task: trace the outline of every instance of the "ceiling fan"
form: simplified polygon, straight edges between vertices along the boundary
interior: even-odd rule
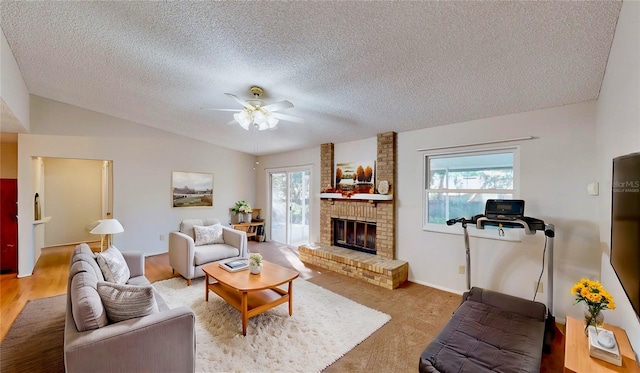
[[[242,105],[244,109],[210,109],[218,111],[231,111],[236,112],[233,116],[235,119],[227,124],[238,124],[247,131],[252,124],[255,128],[259,130],[275,129],[280,120],[289,121],[299,123],[303,123],[304,119],[299,117],[278,113],[278,111],[290,108],[294,106],[291,102],[285,100],[271,104],[266,104],[260,97],[264,93],[263,89],[257,86],[251,86],[250,91],[254,97],[243,101],[236,96],[230,93],[224,93]]]

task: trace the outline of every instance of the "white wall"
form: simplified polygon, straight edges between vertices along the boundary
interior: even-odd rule
[[[2,142],[0,145],[0,178],[15,179],[17,178],[17,143]]]
[[[99,235],[90,234],[86,228],[88,224],[101,219],[101,209],[102,161],[96,160],[67,159],[55,158],[44,158],[44,165],[44,211],[53,218],[45,224],[44,247],[71,243],[101,240]]]
[[[19,134],[18,139],[19,238],[19,277],[30,275],[37,258],[32,230],[33,212],[33,172],[31,162],[32,157],[74,158],[113,161],[114,197],[114,216],[123,224],[125,232],[114,235],[114,244],[123,251],[143,251],[146,255],[167,252],[167,236],[169,232],[177,229],[180,221],[185,218],[219,217],[223,221],[234,202],[239,199],[252,200],[255,194],[254,157],[249,155],[94,112],[38,97],[32,95],[32,133],[44,128],[64,128],[71,133],[76,132],[78,136],[65,135],[61,136]],[[171,171],[190,171],[214,173],[214,208],[173,208],[171,200]],[[110,132],[110,137],[98,136],[104,132]],[[165,235],[165,241],[160,241],[160,235]]]
[[[519,197],[526,200],[526,215],[538,218],[555,225],[554,315],[561,321],[569,314],[580,318],[583,308],[573,306],[573,298],[568,294],[571,287],[580,277],[598,277],[600,262],[600,248],[598,242],[597,197],[587,195],[586,186],[598,178],[595,151],[596,145],[595,102],[560,107],[504,116],[398,134],[398,181],[396,198],[397,208],[397,258],[409,262],[409,277],[411,281],[458,293],[464,291],[466,286],[465,275],[458,274],[458,266],[465,263],[464,244],[462,235],[427,232],[422,230],[423,178],[423,154],[416,149],[496,140],[533,135],[536,139],[519,143],[520,151],[521,185]],[[521,242],[505,242],[492,239],[471,238],[472,285],[484,287],[529,299],[533,297],[534,282],[540,274],[545,237],[541,231],[531,237],[520,234]],[[307,162],[314,162],[314,206],[318,206],[320,148],[314,149],[271,156],[260,157],[260,167],[285,167]],[[335,161],[355,161],[375,159],[376,137],[345,143],[335,143]],[[257,184],[258,198],[267,198],[266,177],[259,175]],[[319,239],[319,211],[315,208],[312,241]],[[537,295],[537,300],[547,303],[547,292]],[[548,289],[546,271],[542,280]]]
[[[29,101],[29,93],[16,61],[3,32],[0,29],[0,97],[5,103],[23,128],[10,128],[11,132],[28,132],[30,128]],[[3,131],[7,131],[6,127]]]
[[[611,207],[612,159],[619,156],[640,151],[640,2],[626,1],[623,3],[600,95],[597,104],[598,165],[600,185],[599,210],[600,241],[603,247],[601,262],[601,280],[604,286],[612,295],[616,303],[616,310],[605,312],[606,321],[624,328],[637,355],[640,350],[640,323],[631,306],[610,264],[609,252],[610,248],[610,232],[611,226],[610,211]]]
[[[580,316],[583,310],[574,306],[568,290],[581,277],[598,275],[600,254],[598,245],[597,198],[587,194],[586,187],[598,177],[595,165],[595,103],[591,102],[516,114],[403,133],[398,136],[398,207],[397,252],[398,259],[409,261],[409,280],[455,292],[463,292],[466,287],[466,276],[458,273],[458,266],[465,264],[464,240],[461,235],[422,231],[424,152],[415,151],[422,148],[465,144],[535,135],[536,139],[508,144],[519,146],[520,160],[520,193],[517,197],[525,200],[525,215],[541,219],[556,227],[554,266],[554,315],[562,321],[566,314]],[[495,239],[471,238],[471,284],[529,299],[533,298],[534,283],[540,275],[545,237],[542,232],[527,237],[520,230],[521,242],[506,242]],[[500,145],[458,148],[452,150],[489,149]],[[547,292],[537,295],[537,300],[547,304]],[[546,272],[542,279],[548,292]],[[472,235],[476,228],[469,228]]]

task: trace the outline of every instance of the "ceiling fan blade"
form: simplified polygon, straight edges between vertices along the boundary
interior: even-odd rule
[[[237,101],[239,103],[244,107],[250,109],[254,109],[254,107],[249,104],[248,103],[241,100],[236,96],[232,94],[228,93],[225,93],[225,96],[226,95]]]
[[[264,106],[262,108],[268,111],[272,112],[276,111],[291,108],[295,106],[290,102],[286,100],[282,101]]]
[[[202,110],[212,111],[216,111],[233,112],[239,112],[243,110],[241,109],[227,109],[209,108],[202,108]]]
[[[283,120],[298,123],[303,123],[306,121],[302,118],[293,116],[280,113],[273,113],[272,111],[271,115],[275,118],[281,120]]]

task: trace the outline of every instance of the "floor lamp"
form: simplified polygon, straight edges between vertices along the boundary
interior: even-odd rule
[[[99,221],[98,225],[93,228],[90,233],[94,234],[98,234],[102,235],[100,251],[103,251],[103,244],[105,236],[107,237],[107,250],[112,244],[111,235],[117,233],[123,232],[124,229],[120,222],[116,219],[104,219]]]

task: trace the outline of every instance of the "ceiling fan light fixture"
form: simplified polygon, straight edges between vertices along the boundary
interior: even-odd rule
[[[269,115],[267,119],[268,128],[271,129],[275,128],[277,125],[279,121],[279,120],[275,118],[271,115]]]
[[[252,122],[250,115],[244,110],[242,111],[233,115],[233,116],[235,120],[243,129],[248,130],[249,126]]]
[[[256,124],[260,125],[267,122],[267,118],[263,112],[258,110],[256,110],[253,115],[253,119]]]
[[[249,129],[250,122],[246,121],[248,122],[239,122],[239,125],[244,129],[248,131]]]
[[[263,93],[262,87],[252,86],[251,91],[254,97],[245,101],[240,100],[238,97],[230,93],[224,93],[244,107],[233,115],[234,120],[244,129],[249,131],[249,127],[253,125],[254,128],[259,131],[276,128],[279,121],[278,117],[283,120],[298,122],[304,122],[301,118],[273,112],[286,109],[292,108],[293,104],[286,100],[266,105],[260,97]],[[230,111],[226,109],[213,109],[215,110]]]

